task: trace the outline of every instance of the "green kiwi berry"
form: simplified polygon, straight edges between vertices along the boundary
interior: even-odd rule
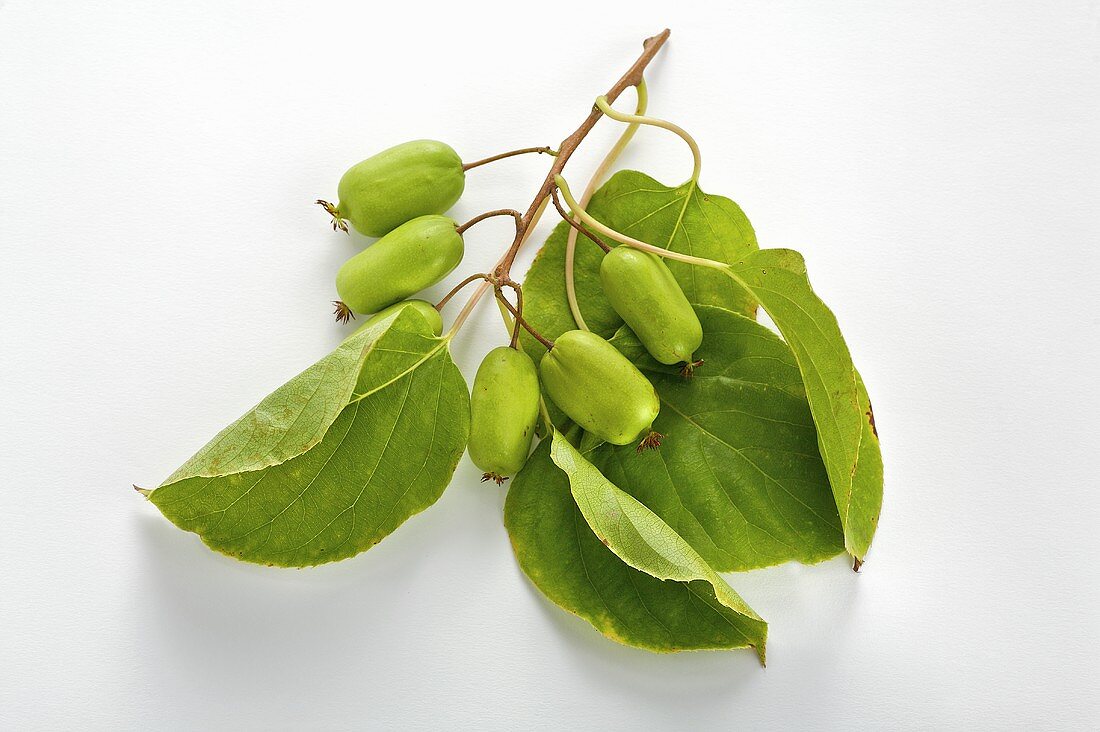
[[[453,219],[439,215],[426,215],[406,222],[345,262],[337,274],[336,285],[341,304],[354,313],[375,313],[439,282],[459,265],[464,252],[464,242]]]
[[[659,398],[653,386],[631,362],[602,337],[589,331],[573,330],[559,336],[540,364],[539,371],[542,383],[551,399],[571,419],[585,430],[601,440],[620,445],[630,444],[646,433],[645,439],[639,448],[659,445],[659,436],[650,429],[660,409]]]
[[[694,363],[694,353],[701,345],[703,334],[699,319],[673,274],[659,256],[625,246],[617,246],[602,258],[600,276],[603,291],[612,306],[654,359],[664,364],[686,363],[689,370]]]
[[[493,479],[499,484],[507,477],[517,474],[527,460],[538,417],[540,396],[538,373],[533,361],[526,353],[507,346],[494,349],[487,354],[479,367],[474,379],[471,397],[471,424],[468,448],[471,459],[478,468],[484,471],[483,481]]]
[[[381,237],[408,221],[428,214],[443,214],[455,204],[463,192],[465,177],[462,160],[450,146],[435,140],[417,140],[400,144],[385,150],[353,166],[342,177],[338,185],[339,203],[334,206],[326,201],[317,201],[333,216],[333,227],[347,231],[346,221],[365,236]]]

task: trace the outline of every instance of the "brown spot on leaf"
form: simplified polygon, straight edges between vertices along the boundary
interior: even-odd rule
[[[878,435],[874,417],[873,410],[870,400],[868,400],[868,409],[866,415],[868,418],[870,426],[875,437],[878,438]]]

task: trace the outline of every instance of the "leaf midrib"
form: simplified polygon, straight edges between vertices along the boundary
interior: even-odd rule
[[[432,357],[449,343],[449,339],[442,339],[439,344],[430,350],[420,359],[404,370],[385,382],[361,394],[353,394],[353,398],[347,403],[349,405],[356,403],[367,397],[372,395],[391,385],[402,378],[415,370]]]

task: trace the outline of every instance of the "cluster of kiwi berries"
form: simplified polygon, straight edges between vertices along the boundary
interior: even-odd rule
[[[347,261],[337,273],[336,317],[345,323],[354,313],[374,314],[367,326],[403,308],[415,308],[440,337],[444,328],[438,305],[410,297],[442,280],[458,266],[464,255],[463,227],[444,214],[461,198],[468,168],[451,147],[439,141],[419,140],[399,144],[353,166],[340,178],[338,204],[318,201],[331,215],[333,228],[347,232],[349,224],[361,234],[381,238]],[[528,458],[540,411],[540,380],[549,398],[574,422],[598,440],[618,445],[638,443],[638,450],[659,447],[661,436],[651,428],[661,406],[655,389],[638,368],[605,339],[588,330],[569,330],[552,341],[540,338],[549,349],[538,368],[516,342],[490,350],[478,368],[472,388],[469,455],[486,479],[501,482],[520,471]],[[600,281],[609,302],[654,359],[665,365],[682,364],[686,376],[699,363],[692,359],[702,340],[702,328],[696,314],[668,267],[654,254],[622,245],[612,248],[601,261]],[[548,148],[534,148],[530,151],[550,152]]]

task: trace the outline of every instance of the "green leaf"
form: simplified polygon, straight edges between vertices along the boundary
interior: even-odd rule
[[[865,556],[874,533],[882,497],[882,465],[870,405],[835,317],[810,287],[801,256],[788,249],[753,251],[728,269],[730,276],[754,296],[775,323],[796,358],[817,429],[819,449],[825,465],[844,531],[846,549],[859,561]]]
[[[654,428],[665,436],[661,448],[637,454],[633,446],[599,445],[588,456],[609,479],[653,510],[719,571],[742,571],[792,561],[815,563],[843,552],[843,535],[826,472],[817,448],[817,436],[796,363],[787,345],[768,329],[746,317],[715,307],[696,307],[705,335],[697,355],[705,361],[687,381],[676,370],[652,360],[630,330],[623,327],[611,341],[648,375],[663,402]]]
[[[730,199],[703,193],[693,182],[672,189],[637,171],[619,171],[595,193],[586,210],[615,229],[657,246],[733,264],[757,248],[755,233],[741,209]],[[526,317],[542,333],[552,339],[577,326],[566,301],[564,267],[568,225],[563,222],[556,227],[538,253],[523,282]],[[603,294],[598,272],[603,253],[594,243],[580,235],[575,248],[575,285],[581,312],[589,328],[604,337],[611,337],[623,323]],[[722,273],[667,261],[692,304],[716,305],[751,316],[755,314],[756,301]],[[539,361],[545,350],[524,332],[526,350]]]
[[[362,363],[388,325],[388,321],[357,330],[332,352],[273,392],[247,413],[225,428],[166,480],[166,485],[191,477],[208,477],[243,472],[281,463],[308,450],[319,442],[351,397]]]
[[[435,337],[423,317],[409,308],[351,337],[336,351],[278,390],[211,442],[148,497],[176,526],[197,533],[209,547],[242,560],[278,566],[307,566],[347,558],[372,547],[414,514],[433,504],[448,484],[467,441],[469,426],[468,389],[448,351],[449,340]]]
[[[622,643],[658,652],[754,647],[764,663],[767,626],[679,535],[637,500],[615,487],[557,432],[552,440],[541,443],[509,490],[505,508],[505,520],[520,567],[540,590],[557,605],[591,622],[602,634]]]

